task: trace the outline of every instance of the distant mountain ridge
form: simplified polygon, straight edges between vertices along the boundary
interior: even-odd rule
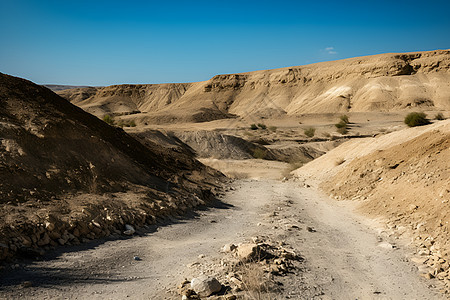
[[[42,85],[44,86],[55,92],[58,91],[66,90],[70,89],[87,88],[91,86],[81,86],[63,85],[46,84]]]
[[[438,50],[434,51],[393,54],[384,54],[318,63],[309,65],[235,74],[217,75],[207,81],[192,83],[121,85],[72,89],[59,91],[60,95],[89,112],[99,116],[107,114],[134,114],[138,122],[168,123],[173,122],[199,122],[247,115],[270,116],[295,115],[310,113],[361,112],[370,111],[394,111],[415,108],[430,110],[450,110],[450,50]]]

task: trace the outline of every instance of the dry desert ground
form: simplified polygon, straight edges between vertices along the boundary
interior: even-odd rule
[[[129,84],[100,87],[41,86],[0,72],[0,298],[11,299],[405,299],[446,299],[450,291],[450,50],[376,55],[288,68],[216,76],[204,82],[163,84]],[[427,125],[408,127],[404,118],[412,112],[426,113]]]

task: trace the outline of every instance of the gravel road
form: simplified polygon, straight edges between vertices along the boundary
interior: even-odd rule
[[[104,240],[81,246],[61,248],[39,261],[20,262],[14,266],[8,266],[0,271],[0,298],[23,299],[181,299],[176,293],[176,286],[186,277],[196,275],[196,264],[220,258],[219,250],[224,244],[244,242],[255,236],[263,236],[272,240],[287,243],[305,258],[301,271],[283,278],[284,292],[276,297],[282,299],[438,299],[443,298],[429,285],[433,282],[420,277],[416,268],[409,260],[408,249],[389,239],[377,228],[376,224],[353,212],[353,204],[331,200],[315,188],[293,181],[285,182],[261,179],[236,181],[233,187],[215,207],[199,211],[191,217],[141,233],[141,236],[126,239]]]

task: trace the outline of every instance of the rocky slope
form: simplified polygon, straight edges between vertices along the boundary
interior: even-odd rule
[[[150,140],[142,139],[142,143],[133,138],[120,129],[108,125],[45,88],[25,80],[0,73],[0,206],[0,260],[17,252],[38,251],[40,247],[52,245],[80,242],[84,238],[95,238],[122,229],[125,223],[141,226],[171,214],[178,214],[211,199],[211,190],[221,177],[219,173],[206,167],[192,157],[188,151],[174,151],[169,147],[161,147]]]
[[[450,110],[450,50],[438,50],[434,51],[399,54],[385,54],[286,68],[237,74],[218,75],[207,81],[194,83],[159,84],[147,85],[119,85],[97,88],[75,89],[60,91],[60,95],[91,113],[101,117],[106,114],[133,114],[138,124],[155,123],[184,122],[188,121],[199,122],[232,117],[254,115],[267,117],[310,113],[384,111],[393,111],[411,108],[427,110]]]
[[[336,199],[349,199],[361,202],[361,210],[368,215],[381,218],[388,226],[392,233],[412,238],[411,242],[421,257],[416,261],[432,267],[423,274],[429,278],[436,277],[446,283],[448,289],[450,289],[450,243],[450,224],[450,120],[445,120],[431,125],[403,130],[376,138],[359,141],[350,141],[339,146],[323,156],[294,172],[299,177],[312,176],[323,180],[322,187]]]

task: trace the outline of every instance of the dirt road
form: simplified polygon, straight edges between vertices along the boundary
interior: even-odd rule
[[[384,239],[370,223],[352,212],[352,207],[347,204],[330,200],[313,187],[302,187],[299,182],[285,182],[261,179],[235,181],[234,190],[229,191],[217,207],[198,212],[196,216],[165,226],[130,239],[102,241],[85,246],[67,248],[49,255],[46,260],[17,264],[14,269],[8,268],[1,270],[0,289],[0,298],[25,299],[180,299],[175,293],[176,287],[185,277],[196,275],[196,263],[205,264],[221,256],[219,251],[223,244],[244,242],[254,236],[262,236],[287,243],[305,258],[301,271],[283,279],[284,291],[279,299],[440,299],[439,294],[427,286],[431,283],[420,277],[415,266],[407,260],[408,251],[401,246]]]

